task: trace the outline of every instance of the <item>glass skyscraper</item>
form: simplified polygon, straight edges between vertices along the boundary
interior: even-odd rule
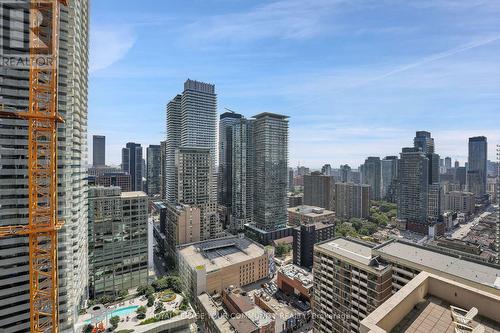
[[[242,231],[244,224],[253,222],[254,183],[255,177],[254,173],[255,169],[254,158],[255,151],[254,140],[254,119],[239,119],[236,123],[232,125],[231,129],[232,143],[232,183],[230,229],[234,231]]]
[[[254,221],[257,228],[264,231],[271,231],[285,227],[287,223],[287,188],[288,166],[288,116],[269,113],[262,113],[255,116],[254,132],[255,138],[255,172]]]
[[[153,196],[161,193],[161,187],[160,183],[161,179],[161,145],[149,145],[146,150],[146,191],[149,196]]]
[[[225,112],[220,116],[219,125],[219,162],[218,166],[219,170],[218,175],[218,204],[230,208],[232,204],[232,165],[233,157],[232,152],[233,138],[232,125],[238,123],[239,120],[242,119],[242,115],[234,112]]]
[[[143,167],[143,151],[141,145],[133,142],[128,142],[125,148],[122,148],[122,171],[123,171],[131,175],[131,191],[142,191],[143,187],[142,185],[143,171],[142,173]]]
[[[474,193],[477,198],[483,197],[486,193],[487,173],[487,138],[483,136],[469,138],[468,153],[467,187],[469,191]]]
[[[105,166],[105,136],[99,135],[93,135],[93,165],[94,167]]]

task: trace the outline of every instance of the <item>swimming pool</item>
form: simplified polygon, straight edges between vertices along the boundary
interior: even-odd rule
[[[139,306],[137,305],[133,305],[135,306],[129,306],[120,308],[108,313],[107,315],[108,319],[114,316],[124,316],[132,313],[136,311],[136,310]],[[104,320],[104,316],[100,317],[95,317],[91,319],[85,321],[86,325],[92,322],[99,322],[103,320]]]
[[[110,316],[122,316],[127,315],[131,313],[137,311],[135,310],[139,307],[138,305],[134,305],[134,306],[123,307],[113,311]]]

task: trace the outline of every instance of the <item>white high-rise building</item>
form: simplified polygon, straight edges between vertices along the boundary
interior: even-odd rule
[[[215,85],[196,81],[188,79],[184,84],[184,90],[182,94],[175,97],[167,104],[167,159],[166,163],[167,201],[171,204],[185,204],[199,206],[202,212],[201,221],[201,240],[219,237],[223,232],[217,213],[215,162],[216,140],[216,102]],[[193,186],[188,186],[188,181],[192,182]]]
[[[211,159],[215,167],[216,155],[215,157],[216,147],[217,102],[215,91],[215,85],[192,80],[188,79],[184,84],[184,89],[181,100],[181,145],[184,147],[209,148],[212,156]]]
[[[175,164],[175,155],[176,149],[180,147],[181,139],[181,95],[177,95],[167,104],[166,113],[166,129],[167,133],[166,144],[166,198],[169,203],[177,204],[177,182]]]
[[[59,280],[59,308],[60,332],[73,332],[73,327],[80,308],[87,296],[88,261],[87,256],[87,184],[86,180],[87,152],[87,95],[88,73],[88,0],[70,1],[69,7],[61,7],[58,113],[65,119],[58,129],[58,194],[58,216],[66,222],[59,232],[58,254]],[[23,120],[0,119],[0,226],[28,224],[27,132],[27,122]],[[28,237],[0,238],[0,330],[6,333],[29,332],[29,284]],[[4,105],[5,109],[22,112],[28,110],[28,82],[29,72],[27,68],[0,66],[0,104]],[[4,11],[0,26],[2,32],[7,31],[7,27],[24,27],[24,29],[10,31],[11,35],[4,40],[22,40],[27,37],[28,20],[28,1],[25,1],[24,13],[18,11],[11,15],[7,14],[5,2],[0,3]],[[5,54],[16,53],[9,43],[3,43],[1,52]],[[10,15],[10,20],[4,19],[4,15]]]

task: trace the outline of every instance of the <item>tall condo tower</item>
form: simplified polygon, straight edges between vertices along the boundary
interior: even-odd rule
[[[177,179],[175,167],[175,156],[176,150],[181,146],[181,125],[182,121],[181,112],[181,103],[182,95],[176,95],[167,105],[166,111],[167,115],[166,129],[167,134],[166,145],[166,196],[167,202],[174,204],[177,203]]]
[[[477,198],[481,198],[486,194],[487,172],[487,138],[483,136],[469,138],[468,151],[468,159],[467,182],[468,190],[474,193]]]
[[[105,136],[99,135],[93,135],[93,166],[96,167],[105,166]]]
[[[143,165],[143,151],[141,145],[133,142],[127,143],[125,148],[122,148],[122,170],[127,173],[131,175],[131,191],[142,191]]]
[[[223,233],[222,227],[219,221],[217,210],[215,164],[216,138],[216,109],[217,103],[215,91],[215,85],[188,79],[184,84],[184,92],[173,98],[167,105],[166,173],[166,192],[167,202],[171,205],[183,204],[197,206],[201,212],[201,240],[220,237]]]
[[[370,185],[371,188],[370,193],[370,200],[380,200],[381,196],[381,161],[379,157],[368,157],[365,161],[362,170],[362,179],[364,184]]]
[[[398,168],[399,185],[398,190],[398,218],[407,222],[407,229],[420,233],[427,234],[427,224],[428,202],[429,187],[428,180],[429,164],[428,159],[424,153],[418,148],[403,148],[400,157]]]
[[[257,228],[266,231],[271,231],[285,227],[287,223],[287,186],[288,164],[288,116],[281,115],[270,113],[262,113],[255,116],[254,132],[255,138],[255,174],[254,221]]]
[[[231,148],[232,152],[231,193],[230,229],[234,231],[239,231],[243,230],[245,224],[253,222],[254,185],[255,175],[255,171],[254,156],[255,152],[254,141],[254,119],[240,119],[231,126],[231,133],[232,141]]]
[[[58,112],[65,120],[58,130],[58,217],[66,223],[58,233],[59,316],[61,332],[72,331],[76,319],[86,297],[88,269],[87,258],[87,119],[88,52],[88,0],[70,1],[68,7],[62,6],[60,19],[58,85]],[[26,120],[2,119],[0,123],[0,208],[0,226],[28,224],[27,125]],[[0,331],[8,333],[28,332],[30,326],[28,237],[1,238],[0,269]],[[4,6],[0,23],[1,54],[29,56],[28,46],[29,17],[27,1],[16,6],[16,1],[8,1],[9,9]],[[7,111],[24,112],[28,110],[29,93],[28,88],[29,68],[18,64],[13,66],[1,64],[0,69],[0,102]],[[25,47],[19,50],[19,41],[24,41]],[[4,31],[10,31],[10,36],[1,36]],[[0,7],[8,2],[2,1]]]
[[[149,196],[153,196],[161,193],[161,156],[162,158],[161,149],[161,145],[149,145],[146,150],[146,191]]]
[[[232,147],[233,143],[232,130],[232,125],[237,123],[242,117],[242,115],[229,111],[220,115],[219,126],[219,161],[218,184],[218,204],[227,207],[225,208],[230,208],[232,204],[232,174],[233,152]]]

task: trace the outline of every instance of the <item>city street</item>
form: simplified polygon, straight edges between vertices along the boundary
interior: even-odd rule
[[[492,206],[489,206],[486,210],[486,211],[481,214],[473,219],[473,220],[463,225],[460,225],[457,230],[453,231],[450,236],[451,239],[461,239],[465,237],[470,231],[472,227],[479,223],[482,219],[488,216],[493,213],[496,209]]]

